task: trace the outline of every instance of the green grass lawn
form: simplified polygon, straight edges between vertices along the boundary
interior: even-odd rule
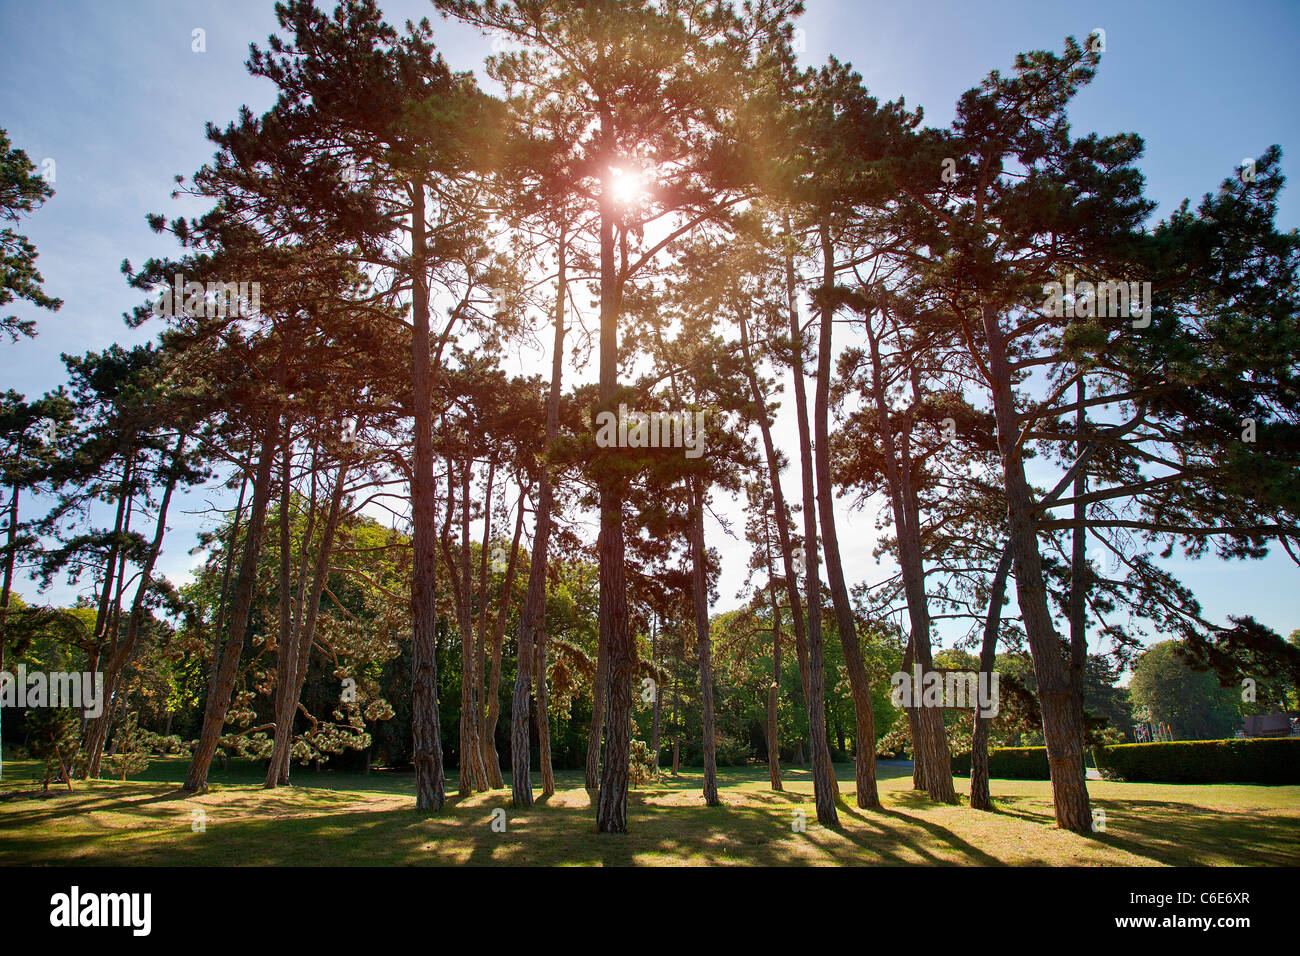
[[[263,792],[259,768],[238,762],[228,771],[213,768],[210,793],[188,798],[177,791],[187,763],[175,757],[156,761],[145,774],[126,783],[98,781],[39,792],[36,763],[6,761],[0,792],[0,864],[259,865],[367,864],[684,865],[735,864],[1300,865],[1300,786],[1176,785],[1089,782],[1094,805],[1106,813],[1106,832],[1083,836],[1054,829],[1047,782],[993,780],[996,814],[933,803],[911,788],[910,774],[896,766],[880,767],[882,811],[864,812],[852,805],[852,766],[836,765],[847,801],[840,806],[841,831],[817,825],[807,770],[787,769],[784,793],[769,790],[765,766],[720,771],[721,808],[702,805],[700,772],[693,770],[632,793],[627,835],[598,835],[581,772],[559,773],[556,794],[527,811],[511,810],[508,789],[457,798],[455,777],[448,781],[449,804],[441,814],[419,814],[413,810],[413,777],[408,773],[337,774],[294,767],[295,787]],[[506,809],[507,832],[494,832],[490,822],[497,806]],[[792,824],[799,809],[807,816],[806,832],[795,832]],[[194,832],[195,810],[202,810],[207,827]]]

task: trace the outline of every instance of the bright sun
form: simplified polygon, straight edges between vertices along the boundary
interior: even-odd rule
[[[611,168],[610,188],[615,199],[621,203],[631,203],[639,200],[647,194],[642,174],[637,172],[624,170],[619,168]]]

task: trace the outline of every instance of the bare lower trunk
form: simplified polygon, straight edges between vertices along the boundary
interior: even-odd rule
[[[1083,681],[1087,655],[1086,611],[1085,603],[1090,581],[1086,552],[1086,530],[1087,504],[1078,500],[1087,493],[1087,468],[1085,464],[1076,471],[1072,492],[1076,500],[1073,509],[1073,520],[1078,522],[1072,532],[1072,547],[1069,604],[1070,662],[1069,672],[1072,705],[1081,736],[1079,743],[1081,759],[1086,755],[1085,725],[1083,715]],[[1084,434],[1086,426],[1086,414],[1082,405],[1086,398],[1086,386],[1082,379],[1076,384],[1076,400],[1080,405],[1076,415],[1076,433],[1075,454],[1082,462],[1084,454]],[[1086,778],[1086,761],[1083,771]]]
[[[608,683],[609,652],[605,642],[599,642],[597,650],[597,663],[593,686],[593,696],[592,711],[590,719],[584,783],[587,790],[594,794],[599,789],[600,771],[600,760],[607,707],[606,703]]]
[[[658,771],[660,760],[661,736],[661,708],[662,694],[656,677],[654,697],[652,704],[652,733],[651,748],[656,774]],[[652,623],[652,637],[651,652],[652,664],[657,668],[659,659],[657,651],[658,623],[657,617]]]
[[[1019,434],[1005,342],[995,313],[987,304],[982,311],[987,345],[1008,515],[1008,535],[1012,551],[1018,603],[1034,664],[1053,791],[1054,808],[1058,826],[1082,833],[1091,832],[1091,812],[1081,752],[1082,731],[1073,704],[1068,671],[1061,650],[1061,643],[1051,619],[1037,537],[1033,496],[1026,481],[1018,441]]]
[[[168,510],[178,479],[187,435],[182,434],[178,439],[159,504],[154,534],[147,557],[141,571],[123,640],[113,649],[103,673],[103,684],[101,692],[102,714],[88,723],[86,735],[86,769],[83,776],[98,777],[110,722],[110,704],[116,691],[118,677],[132,655],[145,614],[145,601],[153,582],[152,577],[165,535]]]
[[[767,744],[770,785],[772,790],[780,792],[783,788],[781,776],[778,731],[778,712],[782,665],[781,660],[781,613],[772,571],[770,548],[770,543],[767,539],[767,521],[763,521],[768,578],[768,591],[771,608],[773,661],[772,681],[769,687],[767,705]]]
[[[476,676],[477,667],[472,599],[471,558],[469,530],[470,516],[470,463],[467,459],[461,473],[461,527],[459,625],[461,641],[461,681],[459,794],[464,797],[472,791],[487,790],[487,775],[483,764],[478,729],[479,708]]]
[[[519,665],[512,703],[512,798],[515,806],[532,806],[533,800],[529,768],[531,750],[528,737],[528,695],[534,680],[538,712],[539,760],[545,796],[555,793],[551,756],[547,691],[546,655],[545,586],[553,505],[551,446],[558,434],[558,420],[562,383],[567,285],[567,241],[565,228],[562,222],[558,230],[557,257],[557,293],[554,311],[554,332],[551,382],[548,396],[546,430],[547,457],[542,464],[527,593],[518,628]],[[594,792],[597,784],[589,745],[586,781],[587,789]],[[593,737],[598,741],[600,728],[593,728]]]
[[[504,637],[508,611],[517,569],[526,499],[526,492],[521,485],[515,528],[492,632],[490,673],[487,691],[487,710],[483,731],[483,755],[491,788],[499,788],[503,786],[499,755],[496,744],[496,738],[500,713],[500,678]]]
[[[912,478],[914,468],[911,452],[913,422],[911,410],[893,413],[887,401],[880,342],[875,332],[872,317],[868,315],[865,330],[869,341],[872,370],[872,394],[880,426],[886,481],[896,535],[896,546],[908,610],[910,667],[919,666],[923,679],[932,667],[930,632],[931,626],[925,580],[926,574],[921,539],[921,509]],[[951,767],[951,756],[941,711],[935,707],[917,706],[907,711],[914,758],[914,786],[927,792],[931,798],[948,803],[957,802]],[[914,373],[912,381],[914,406],[923,401],[918,380]],[[889,314],[882,300],[881,319],[888,323]]]
[[[279,622],[274,709],[277,719],[273,740],[273,749],[264,786],[275,789],[279,782],[279,759],[287,745],[289,730],[288,721],[278,720],[286,712],[285,702],[293,690],[293,679],[296,674],[297,641],[292,631],[291,560],[291,523],[290,519],[292,450],[290,430],[286,423],[281,446],[281,469],[279,511],[279,591],[278,614]]]
[[[227,636],[223,646],[213,688],[206,705],[199,738],[194,750],[183,787],[186,792],[200,792],[206,789],[208,773],[219,742],[226,715],[231,702],[252,603],[256,573],[269,498],[271,472],[277,448],[277,423],[273,420],[266,425],[261,440],[261,455],[253,486],[253,494],[244,549],[231,603]]]
[[[674,670],[673,691],[673,707],[672,714],[673,740],[671,773],[673,777],[679,776],[679,754],[680,732],[678,721],[678,712],[679,696],[676,674]]]
[[[429,310],[425,256],[425,198],[423,181],[417,181],[412,188],[413,363],[414,456],[411,486],[413,526],[412,623],[412,715],[413,757],[416,779],[416,809],[440,810],[445,804],[445,784],[438,701],[436,648],[436,524],[432,437],[432,366],[430,353]]]
[[[988,686],[986,682],[994,667],[1001,615],[1007,579],[1012,561],[1009,545],[1002,552],[993,580],[990,592],[990,604],[987,612],[979,663],[981,686]],[[983,715],[978,706],[973,715],[974,726],[972,740],[970,785],[971,789],[970,799],[972,808],[987,811],[992,809],[989,781],[989,765],[988,742],[992,718]]]
[[[696,628],[702,707],[702,737],[704,764],[704,776],[703,791],[706,805],[714,806],[719,804],[716,761],[716,733],[714,719],[714,702],[707,592],[707,577],[703,514],[705,499],[701,479],[693,478],[687,481],[691,489],[692,527],[691,541],[692,559],[693,608]]]
[[[551,753],[547,675],[547,632],[544,626],[537,634],[536,645],[535,678],[535,693],[539,747],[539,765],[542,776],[542,791],[544,796],[552,796],[555,791],[555,784]]]
[[[806,567],[806,602],[808,614],[809,682],[807,705],[812,771],[818,819],[824,826],[839,827],[832,780],[825,722],[823,639],[821,623],[820,558],[818,544],[817,511],[813,475],[812,446],[804,383],[802,337],[795,298],[792,260],[787,256],[786,266],[790,316],[791,354],[800,455]]]
[[[4,670],[7,635],[7,622],[16,558],[16,546],[19,509],[20,486],[16,482],[10,486],[11,498],[8,507],[8,526],[6,532],[6,549],[3,576],[0,582],[0,673]],[[23,453],[20,434],[16,454],[17,459],[21,461]],[[3,759],[0,755],[0,776],[3,771]],[[2,747],[2,733],[0,733],[0,747]]]
[[[123,477],[118,493],[119,497],[114,526],[114,540],[110,546],[105,564],[105,575],[98,599],[94,630],[95,644],[91,652],[89,666],[92,671],[97,669],[97,659],[110,625],[112,609],[112,598],[115,588],[115,578],[120,558],[120,548],[119,539],[129,521],[134,452],[124,456]]]
[[[621,496],[616,489],[609,489],[603,498],[600,543],[600,606],[601,632],[608,635],[609,650],[603,759],[601,765],[597,820],[598,831],[604,833],[626,833],[629,779],[632,696],[632,674],[636,661],[628,617]]]
[[[808,636],[797,576],[793,561],[793,550],[787,510],[780,479],[780,470],[765,402],[749,350],[747,324],[742,317],[740,328],[746,375],[748,379],[763,442],[770,486],[787,596],[790,603],[802,692],[806,712],[808,712],[811,690]],[[838,797],[839,791],[824,733],[820,737],[810,732],[810,750],[820,744],[824,747],[819,763],[829,777],[833,796]],[[792,258],[787,257],[786,264],[787,292],[792,323],[798,321]]]
[[[315,559],[310,592],[305,597],[305,611],[300,628],[295,637],[297,643],[289,693],[281,702],[276,717],[276,744],[278,749],[273,756],[277,785],[288,785],[290,777],[293,723],[306,680],[319,610],[329,571],[329,561],[340,517],[350,460],[345,458],[340,464],[331,496],[328,512]],[[284,737],[279,736],[282,725],[284,729]]]
[[[828,582],[854,705],[857,748],[855,766],[857,805],[862,808],[879,808],[875,766],[876,739],[871,689],[857,635],[856,625],[843,572],[833,507],[834,499],[829,459],[829,394],[830,390],[833,306],[824,304],[821,311],[814,412],[814,452],[817,506]],[[828,229],[824,224],[821,230],[823,253],[823,288],[828,293],[835,281],[833,251]],[[802,392],[802,367],[796,370],[796,390]]]
[[[212,656],[210,661],[206,700],[214,696],[221,655],[224,644],[225,619],[230,578],[236,551],[238,546],[244,503],[248,489],[252,460],[251,453],[241,470],[242,474],[240,490],[232,521],[230,534],[226,544],[218,603],[214,624]]]

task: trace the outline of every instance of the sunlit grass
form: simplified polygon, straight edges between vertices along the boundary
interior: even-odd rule
[[[190,798],[176,791],[186,766],[179,759],[156,762],[141,780],[76,784],[76,791],[34,789],[36,764],[7,762],[0,792],[0,864],[288,865],[339,864],[707,865],[720,864],[1300,865],[1300,787],[1089,783],[1095,806],[1106,811],[1106,832],[1085,837],[1053,828],[1049,786],[1037,781],[992,781],[998,813],[935,804],[911,789],[911,777],[897,767],[881,767],[882,811],[860,811],[852,804],[852,767],[836,767],[845,795],[839,832],[817,825],[807,770],[787,770],[785,792],[769,791],[764,766],[720,772],[723,807],[704,807],[698,770],[632,793],[628,835],[598,835],[580,771],[557,774],[558,793],[525,812],[510,809],[508,789],[458,798],[451,778],[449,806],[440,815],[414,812],[412,775],[377,772],[368,776],[295,771],[295,787],[262,791],[258,768],[238,763],[229,771],[213,770],[211,792]],[[494,833],[491,813],[505,808],[508,831]],[[797,810],[804,810],[806,833],[793,829]],[[202,811],[205,828],[195,832],[196,809]]]

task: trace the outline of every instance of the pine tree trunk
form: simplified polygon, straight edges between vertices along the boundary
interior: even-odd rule
[[[16,556],[16,543],[20,490],[19,485],[15,482],[11,487],[11,498],[8,510],[8,526],[6,534],[6,548],[3,577],[0,583],[0,673],[4,670],[7,635],[7,622]],[[16,455],[20,461],[23,452],[20,435]],[[3,747],[3,738],[0,732],[0,747]],[[0,756],[0,772],[2,772],[3,760]]]
[[[679,757],[680,727],[678,721],[679,694],[677,680],[676,669],[674,669],[673,682],[673,708],[672,713],[673,743],[671,773],[673,777],[679,777]]]
[[[287,729],[279,719],[285,712],[285,702],[292,691],[296,667],[297,642],[292,631],[291,562],[291,526],[290,513],[292,490],[291,478],[292,450],[290,427],[286,421],[281,444],[281,470],[278,523],[279,529],[279,588],[278,615],[279,625],[274,703],[274,712],[277,718],[273,740],[272,756],[269,762],[264,788],[276,788],[279,782],[279,759],[285,745],[281,737],[287,734]],[[303,549],[308,546],[304,540]]]
[[[1081,760],[1086,757],[1086,742],[1083,712],[1083,680],[1087,657],[1086,598],[1091,581],[1086,552],[1086,530],[1087,504],[1078,500],[1087,493],[1087,464],[1076,470],[1072,492],[1077,501],[1073,506],[1073,519],[1077,523],[1072,531],[1072,551],[1069,602],[1069,622],[1071,655],[1069,672],[1072,704],[1080,733],[1079,749]],[[1081,460],[1084,453],[1084,434],[1086,427],[1086,414],[1082,405],[1086,398],[1086,386],[1081,378],[1076,385],[1076,399],[1080,406],[1076,414],[1076,432],[1075,455]],[[1083,771],[1086,779],[1086,760]]]
[[[609,652],[606,642],[599,641],[597,649],[597,663],[593,684],[593,700],[589,728],[584,785],[592,795],[599,791],[601,756],[607,706]]]
[[[129,524],[132,476],[135,454],[134,449],[123,456],[123,477],[119,487],[113,541],[109,548],[105,563],[104,578],[99,595],[93,632],[94,642],[88,653],[87,668],[92,672],[99,671],[99,659],[103,650],[108,646],[108,635],[112,613],[112,604],[116,578],[121,561],[121,548],[119,542]]]
[[[133,652],[145,614],[145,601],[153,582],[153,574],[165,535],[168,510],[177,483],[187,435],[182,433],[178,439],[159,504],[153,539],[141,570],[136,592],[129,615],[125,636],[119,647],[114,648],[105,667],[101,698],[103,710],[100,716],[91,720],[87,727],[85,749],[87,765],[82,777],[99,777],[102,756],[109,729],[109,706],[116,689],[117,679]]]
[[[555,327],[550,390],[548,397],[546,431],[547,455],[541,473],[527,592],[517,631],[518,665],[512,703],[512,802],[515,807],[533,806],[533,796],[530,776],[529,693],[533,690],[534,668],[538,706],[539,759],[545,796],[555,793],[551,759],[546,687],[546,653],[545,590],[553,503],[551,446],[558,434],[558,420],[562,381],[567,285],[567,242],[565,229],[561,223],[558,233],[557,294],[554,313]],[[594,792],[596,780],[589,746],[586,781],[587,789]],[[594,734],[598,740],[599,728],[595,728]]]
[[[814,411],[814,444],[817,506],[828,582],[854,705],[857,746],[855,765],[856,777],[856,803],[861,808],[876,808],[880,806],[875,771],[875,742],[874,711],[870,685],[857,635],[856,625],[843,572],[833,507],[834,499],[829,459],[829,394],[830,390],[833,306],[826,300],[821,309]],[[823,291],[828,294],[835,281],[833,250],[827,225],[823,224],[820,231],[823,255]],[[802,391],[802,368],[796,371],[796,390]]]
[[[781,657],[781,613],[773,576],[766,520],[764,519],[765,549],[768,577],[768,589],[772,618],[773,662],[772,682],[769,687],[767,706],[767,743],[770,786],[773,791],[783,792],[780,764],[778,729],[779,694],[782,668]]]
[[[230,579],[235,555],[240,539],[239,535],[252,465],[251,451],[241,468],[241,484],[237,502],[233,515],[230,534],[226,543],[217,611],[214,621],[213,648],[209,669],[207,692],[204,702],[214,696],[221,655],[224,643],[225,616],[227,611]]]
[[[981,681],[987,681],[994,668],[1006,582],[1011,568],[1012,558],[1009,545],[1002,551],[990,590],[990,605],[987,613],[979,662]],[[977,707],[974,712],[974,726],[972,740],[970,787],[972,808],[987,811],[992,810],[989,782],[989,765],[988,742],[992,718],[981,715],[981,709]]]
[[[547,675],[547,631],[544,626],[536,635],[535,686],[536,714],[539,745],[539,764],[542,776],[542,787],[543,795],[549,797],[555,793],[555,784],[551,753]]]
[[[480,549],[478,581],[479,607],[477,640],[474,652],[475,700],[478,708],[475,715],[479,753],[478,762],[482,765],[486,787],[491,790],[501,785],[500,767],[496,762],[495,744],[487,725],[486,718],[490,705],[487,699],[486,669],[488,640],[487,627],[489,608],[487,581],[488,562],[491,543],[492,517],[492,493],[495,480],[496,462],[489,457],[489,467],[484,496],[484,530]]]
[[[627,806],[629,785],[632,696],[632,673],[636,663],[628,617],[621,493],[612,487],[604,497],[602,508],[602,527],[598,547],[600,555],[600,631],[608,635],[608,653],[604,742],[598,799],[597,828],[601,833],[624,833],[627,828]]]
[[[630,762],[631,684],[634,655],[628,617],[623,521],[623,497],[622,478],[605,470],[599,477],[600,530],[598,537],[599,591],[598,631],[600,644],[606,651],[604,743],[597,803],[597,831],[604,833],[626,833]],[[615,265],[614,224],[618,215],[607,188],[600,198],[600,344],[598,398],[600,407],[609,408],[614,402],[618,386],[618,322],[621,306],[621,280]],[[607,118],[602,116],[601,139],[608,144]]]
[[[791,357],[800,454],[806,569],[806,596],[809,655],[808,722],[811,743],[811,761],[818,820],[825,826],[838,828],[839,824],[831,778],[831,768],[825,718],[824,687],[824,656],[821,617],[820,559],[818,543],[817,508],[814,490],[812,451],[804,382],[802,336],[794,294],[792,260],[787,256],[787,283],[790,311]]]
[[[755,405],[755,416],[759,424],[764,448],[783,569],[788,600],[790,604],[804,706],[811,722],[810,698],[811,690],[807,632],[797,576],[793,564],[793,550],[787,509],[780,479],[779,463],[775,448],[765,402],[749,350],[747,324],[742,316],[740,327],[745,370]],[[792,257],[786,256],[787,292],[792,323],[798,321]],[[838,797],[839,789],[827,745],[821,762],[829,776],[833,795]],[[816,735],[810,734],[810,748],[817,745]]]
[[[438,701],[436,648],[436,526],[432,436],[432,370],[430,358],[429,309],[425,254],[425,200],[423,180],[417,180],[412,189],[413,377],[414,460],[411,487],[413,524],[412,625],[412,713],[413,759],[416,777],[416,809],[440,810],[445,804],[445,784]]]
[[[200,733],[183,786],[184,791],[192,793],[206,791],[208,773],[219,742],[226,715],[231,702],[253,598],[255,580],[269,500],[272,468],[277,449],[277,421],[273,415],[266,425],[261,440],[260,460],[253,484],[253,493],[244,548],[232,598],[227,630],[212,690],[206,705]]]
[[[300,699],[301,687],[297,680],[299,673],[305,673],[304,655],[310,655],[310,640],[305,647],[302,638],[309,577],[310,543],[314,540],[317,514],[319,445],[313,448],[309,474],[309,489],[306,521],[299,550],[293,615],[290,631],[294,644],[294,666],[287,671],[293,684],[292,698],[295,703]],[[274,771],[275,786],[288,786],[290,782],[290,752],[292,744],[293,721],[296,715],[292,709],[283,715],[278,708],[275,715],[277,733],[273,739],[272,755],[267,777]],[[275,744],[282,723],[287,723],[285,738],[277,751]]]
[[[472,601],[471,557],[469,527],[470,521],[470,475],[471,463],[466,460],[461,475],[461,528],[459,625],[461,641],[461,682],[459,795],[464,796],[487,789],[487,775],[483,765],[478,730],[479,707],[477,694],[475,636]]]
[[[272,762],[276,769],[277,785],[288,785],[290,780],[293,723],[306,680],[320,604],[329,572],[329,560],[340,517],[350,460],[345,458],[340,463],[331,495],[328,513],[315,559],[310,593],[306,596],[306,607],[301,626],[295,637],[297,644],[295,652],[291,691],[283,701],[276,717],[276,749]],[[279,731],[284,726],[284,736],[282,740]]]
[[[495,789],[504,786],[496,740],[500,714],[500,679],[503,645],[509,607],[518,563],[527,491],[521,486],[514,532],[500,597],[498,601],[491,642],[491,659],[489,683],[487,691],[487,712],[483,729],[483,752],[490,785]]]
[[[1081,752],[1082,729],[1073,706],[1069,675],[1049,610],[1035,521],[1034,500],[1024,474],[1006,344],[994,310],[986,304],[983,310],[983,325],[987,344],[999,449],[1002,461],[1008,517],[1008,537],[1011,544],[1018,602],[1034,665],[1053,790],[1055,816],[1059,827],[1082,833],[1091,832],[1092,818]]]
[[[691,491],[692,529],[691,533],[693,605],[696,630],[702,706],[702,738],[704,762],[704,776],[703,791],[706,805],[715,806],[720,803],[717,789],[716,738],[707,588],[706,552],[704,545],[704,522],[703,517],[705,498],[700,479],[693,478],[688,480]]]
[[[868,316],[865,329],[869,343],[872,369],[872,395],[878,419],[887,425],[880,429],[886,482],[896,533],[897,551],[909,616],[909,647],[908,674],[918,665],[923,679],[932,667],[929,614],[920,526],[920,507],[912,481],[913,464],[911,454],[912,423],[909,410],[897,415],[891,413],[886,397],[879,339]],[[914,786],[927,792],[932,799],[948,803],[958,802],[951,769],[951,756],[941,710],[914,701],[915,706],[907,711],[912,738],[914,762]],[[913,403],[920,404],[919,384],[913,377]],[[882,299],[881,315],[886,318],[888,314]]]
[[[651,748],[656,774],[658,771],[660,760],[661,734],[661,705],[662,695],[658,680],[656,675],[654,694],[652,705],[652,735]],[[652,664],[657,668],[659,660],[657,650],[658,620],[657,615],[652,620],[651,651]]]

